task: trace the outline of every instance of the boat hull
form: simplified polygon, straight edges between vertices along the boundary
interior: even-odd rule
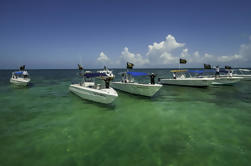
[[[160,83],[163,84],[173,85],[184,86],[201,87],[205,87],[209,86],[212,82],[213,80],[214,82],[214,78],[188,78],[182,79],[176,78],[178,79],[160,79]]]
[[[98,90],[100,89],[96,89],[80,86],[82,85],[76,84],[72,84],[71,86],[70,84],[69,90],[83,99],[96,102],[105,104],[109,104],[113,102],[118,96],[117,92],[113,89],[112,88],[104,89]]]
[[[242,79],[241,80],[247,81],[251,81],[251,75],[239,74],[235,74],[232,76],[237,77],[241,77]]]
[[[112,82],[111,85],[114,89],[116,89],[129,93],[139,95],[150,97],[151,97],[159,91],[162,86],[163,85],[157,84],[146,84],[132,83],[116,82]]]
[[[11,78],[10,80],[10,84],[11,83],[15,85],[22,86],[28,86],[30,82],[30,79],[26,79],[16,78]]]
[[[237,83],[240,82],[241,79],[243,79],[243,77],[218,77],[220,78],[215,78],[215,81],[212,82],[212,85],[232,85]]]

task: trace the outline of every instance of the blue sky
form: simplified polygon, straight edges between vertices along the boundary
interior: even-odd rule
[[[111,67],[124,67],[126,61],[131,61],[138,67],[178,67],[178,58],[182,57],[187,59],[189,63],[184,67],[201,67],[203,63],[210,63],[214,65],[222,65],[229,64],[235,66],[241,66],[250,67],[251,57],[251,1],[236,0],[216,1],[212,0],[208,1],[187,1],[175,0],[171,1],[147,0],[88,0],[40,0],[23,1],[15,0],[0,0],[0,69],[16,68],[25,63],[28,68],[75,68],[76,64],[81,62],[86,68],[100,68],[105,64]]]

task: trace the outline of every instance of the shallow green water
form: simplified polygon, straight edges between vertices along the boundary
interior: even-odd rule
[[[152,99],[141,97],[119,92],[119,98],[111,105],[107,106],[83,100],[68,91],[68,87],[72,81],[76,81],[76,70],[30,70],[33,86],[26,88],[15,88],[9,84],[10,71],[0,71],[0,106],[0,166],[33,165],[39,166],[72,165],[115,165],[135,165],[150,166],[167,165],[174,166],[187,165],[191,166],[220,165],[248,166],[251,162],[251,81],[242,82],[234,86],[199,88],[164,86],[158,94]],[[165,70],[153,70],[161,76],[165,76]]]

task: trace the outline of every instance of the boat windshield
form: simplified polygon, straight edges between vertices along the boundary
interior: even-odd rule
[[[121,81],[125,83],[134,82],[134,79],[131,75],[124,72],[124,73],[121,74]]]
[[[93,82],[93,78],[85,77],[84,76],[84,81],[87,82]]]
[[[29,75],[27,71],[19,71],[17,72],[13,72],[12,74],[12,78],[21,78],[28,79],[29,77]]]

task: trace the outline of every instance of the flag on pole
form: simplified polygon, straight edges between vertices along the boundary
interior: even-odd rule
[[[232,69],[231,66],[225,66],[225,69]]]
[[[186,64],[187,62],[187,60],[185,59],[181,59],[180,57],[180,64]]]
[[[209,64],[204,64],[204,69],[211,69],[211,65]]]
[[[134,64],[129,62],[127,62],[127,69],[133,69]]]
[[[20,69],[21,71],[25,70],[25,65],[21,66],[20,65]]]
[[[83,67],[79,64],[78,63],[78,68],[79,70],[83,70]]]

